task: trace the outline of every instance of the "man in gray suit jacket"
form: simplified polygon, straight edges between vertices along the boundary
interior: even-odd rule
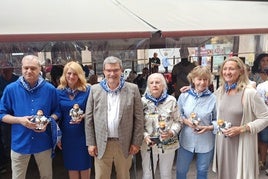
[[[134,84],[125,82],[122,76],[123,67],[122,66],[122,61],[116,57],[110,56],[105,59],[103,63],[103,71],[106,78],[99,83],[92,86],[87,103],[85,120],[86,142],[89,154],[95,157],[95,179],[105,179],[110,178],[113,162],[115,167],[116,173],[118,179],[129,179],[130,175],[129,171],[131,167],[132,155],[138,154],[143,139],[144,119],[143,112],[143,108],[138,87]]]

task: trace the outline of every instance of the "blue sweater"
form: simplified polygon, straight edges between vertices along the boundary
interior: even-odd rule
[[[7,114],[18,117],[29,116],[35,115],[38,109],[43,110],[45,116],[48,117],[52,114],[56,114],[59,118],[60,116],[57,93],[54,86],[47,82],[43,80],[37,87],[31,90],[26,90],[19,78],[18,80],[8,85],[5,89],[3,95],[1,99],[0,108],[0,121]],[[47,129],[45,132],[39,133],[27,128],[20,124],[12,124],[12,134],[11,149],[16,152],[23,154],[32,154],[44,151],[53,148],[53,143],[50,123],[47,127]]]

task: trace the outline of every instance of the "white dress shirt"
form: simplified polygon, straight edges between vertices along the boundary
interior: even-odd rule
[[[117,138],[118,138],[118,133],[119,119],[119,115],[120,101],[119,94],[120,92],[116,93],[108,93],[107,99],[108,107],[108,137]]]

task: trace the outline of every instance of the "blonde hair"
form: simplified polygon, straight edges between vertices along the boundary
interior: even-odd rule
[[[237,91],[243,90],[249,83],[249,78],[248,78],[246,66],[242,60],[238,57],[234,56],[235,57],[230,57],[225,60],[222,64],[220,68],[220,85],[223,86],[226,82],[223,77],[223,68],[226,63],[230,61],[232,61],[236,63],[237,64],[237,68],[240,70],[240,74],[237,81],[237,88],[236,86]]]
[[[196,66],[187,76],[187,78],[190,84],[194,87],[193,79],[197,77],[201,77],[205,79],[208,79],[209,84],[211,84],[212,80],[213,80],[213,76],[212,73],[211,73],[209,68],[204,66]]]
[[[80,64],[79,64],[76,62],[72,61],[68,63],[64,66],[62,77],[61,75],[60,79],[60,83],[58,87],[58,89],[63,89],[67,87],[68,85],[66,78],[66,74],[69,69],[70,69],[74,70],[77,74],[78,76],[78,80],[76,86],[76,88],[80,91],[86,91],[87,82],[85,76],[85,74]]]

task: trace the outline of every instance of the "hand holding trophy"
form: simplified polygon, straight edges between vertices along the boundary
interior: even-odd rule
[[[192,123],[195,127],[195,131],[199,131],[200,129],[198,127],[201,121],[201,119],[196,116],[198,115],[194,112],[193,111],[190,115],[190,119]]]
[[[42,130],[46,127],[47,126],[45,125],[49,123],[49,119],[46,117],[44,115],[42,110],[38,110],[36,115],[32,117],[34,118],[31,119],[31,122],[33,122],[37,124],[36,130]]]
[[[218,133],[219,135],[224,132],[222,131],[228,129],[231,127],[231,123],[227,121],[225,121],[222,119],[218,119],[217,121],[218,129]],[[225,137],[227,137],[226,135]]]
[[[74,104],[73,107],[72,109],[71,107],[69,114],[71,117],[71,123],[76,123],[81,121],[81,118],[84,112],[82,111],[84,110],[81,110],[78,104]]]

